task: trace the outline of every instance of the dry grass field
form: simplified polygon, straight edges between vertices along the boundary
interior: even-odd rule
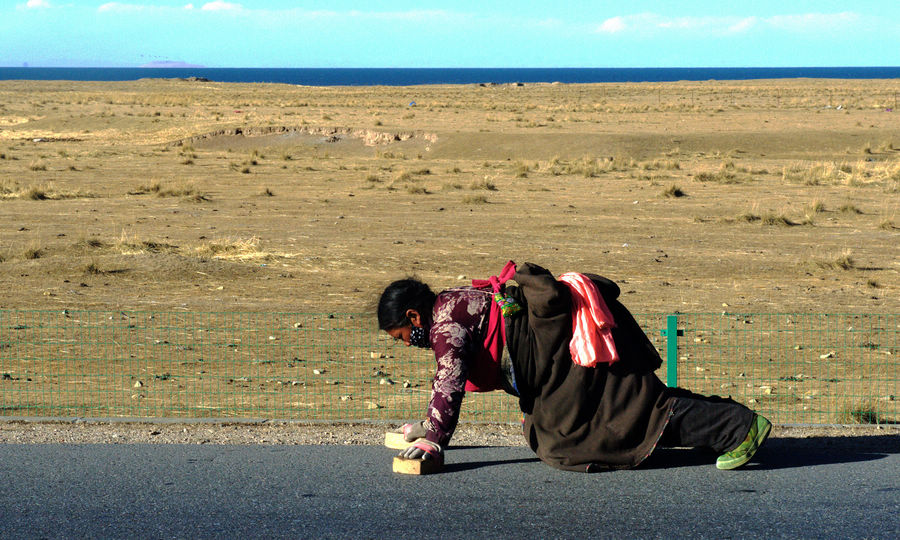
[[[0,81],[0,304],[3,308],[354,312],[369,310],[383,285],[396,278],[415,273],[439,289],[497,272],[507,259],[536,262],[556,271],[594,271],[621,283],[625,303],[634,311],[837,312],[899,312],[900,302],[900,81],[813,80],[572,85],[494,85],[326,88],[175,80],[145,80],[119,83]]]
[[[900,81],[803,80],[573,85],[494,85],[326,88],[175,80],[144,80],[118,83],[0,81],[0,307],[66,312],[83,309],[170,312],[275,312],[354,313],[371,311],[381,289],[392,280],[414,273],[441,290],[498,272],[507,259],[536,262],[556,272],[590,270],[619,282],[625,304],[639,313],[900,313]],[[325,366],[334,378],[338,367],[297,363],[292,349],[283,363],[248,364],[253,376],[236,378],[229,363],[220,378],[195,366],[189,347],[168,363],[153,364],[149,350],[166,339],[138,335],[132,356],[144,359],[143,375],[100,371],[90,393],[63,394],[78,407],[94,399],[126,403],[123,415],[139,400],[151,415],[163,415],[196,385],[211,385],[210,399],[233,399],[222,388],[255,388],[254,407],[267,399],[339,414],[370,399],[386,400],[383,387],[358,384],[324,392],[315,382],[302,383],[309,397],[272,397],[286,382]],[[41,383],[13,399],[7,410],[33,411],[60,382],[27,378],[42,367],[6,365],[10,384]],[[803,404],[796,372],[762,375],[746,395]],[[823,395],[837,396],[836,380],[862,380],[849,366],[839,366]],[[388,375],[416,380],[417,391],[427,386],[427,371],[405,374],[398,363]],[[733,393],[720,381],[718,371],[704,391]],[[212,403],[212,415],[235,414],[227,403]],[[719,368],[729,381],[747,367]],[[132,333],[134,315],[114,324]]]

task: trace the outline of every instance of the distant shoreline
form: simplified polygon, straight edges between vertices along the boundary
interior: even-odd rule
[[[0,67],[0,80],[127,81],[150,78],[193,78],[219,82],[252,83],[279,83],[312,86],[403,86],[447,84],[567,83],[571,84],[604,83],[749,80],[810,78],[819,79],[900,79],[900,66],[888,67],[755,67],[733,68],[229,68],[181,67],[79,68],[57,67]]]

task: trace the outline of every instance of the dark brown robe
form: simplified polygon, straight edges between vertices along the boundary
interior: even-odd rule
[[[513,363],[521,408],[525,414],[524,433],[530,447],[544,462],[561,469],[589,472],[611,468],[635,467],[653,451],[672,412],[665,386],[653,372],[661,365],[661,357],[626,308],[617,299],[620,290],[615,283],[596,275],[586,274],[598,287],[617,324],[612,333],[621,360],[613,365],[603,364],[590,368],[574,365],[568,349],[572,333],[571,300],[569,289],[541,267],[527,263],[518,266],[514,279],[518,286],[507,286],[506,293],[528,308],[522,314],[506,319],[507,345]]]

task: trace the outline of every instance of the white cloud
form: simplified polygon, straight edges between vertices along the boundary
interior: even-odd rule
[[[129,4],[117,2],[108,2],[98,7],[98,12],[126,12],[149,11],[166,11],[170,12],[181,11],[191,11],[196,9],[194,3],[188,3],[181,7],[157,5],[145,4]],[[204,4],[199,9],[203,11],[232,11],[243,10],[242,5],[219,0],[215,0]],[[44,0],[30,0],[33,1],[46,1]]]
[[[606,20],[599,26],[598,31],[602,33],[618,33],[623,31],[627,29],[627,25],[622,17],[617,16]]]
[[[132,11],[141,10],[145,8],[145,6],[125,4],[120,3],[116,2],[110,2],[102,5],[98,7],[98,12],[105,12],[128,11]]]
[[[220,11],[239,10],[243,7],[239,4],[227,2],[220,0],[214,0],[203,5],[201,9],[205,11]]]
[[[857,14],[846,12],[843,13],[827,14],[817,13],[763,17],[703,16],[695,17],[668,17],[652,13],[618,16],[607,19],[596,28],[597,33],[618,34],[626,32],[647,35],[671,32],[701,32],[718,36],[745,33],[753,30],[770,29],[799,33],[804,32],[815,32],[840,28],[857,23],[860,18]]]
[[[743,18],[732,24],[728,28],[729,33],[742,33],[748,31],[759,23],[759,18],[750,16],[752,17]]]
[[[28,0],[25,5],[27,9],[49,8],[51,4],[45,0]]]

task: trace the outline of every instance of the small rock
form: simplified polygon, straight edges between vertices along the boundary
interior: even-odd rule
[[[753,398],[752,398],[748,400],[749,405],[750,404],[755,404],[759,401]]]
[[[340,396],[340,398],[341,401],[348,401],[352,400],[352,396],[348,395],[344,395]]]
[[[136,388],[139,388],[143,386],[143,383],[139,380],[135,382],[133,386]]]
[[[820,359],[827,359],[832,358],[836,355],[835,354],[834,352],[830,352],[819,356]]]
[[[373,410],[382,408],[382,406],[377,403],[368,401],[365,404],[366,409]]]
[[[325,373],[327,371],[324,369],[314,369],[313,372],[313,374],[317,375],[321,375]]]
[[[379,384],[384,385],[392,385],[396,383],[390,379],[386,378],[382,378],[379,383]]]
[[[294,323],[293,327],[296,328],[302,328],[303,326],[303,324],[299,322],[295,323]]]
[[[273,341],[279,339],[275,336],[270,335],[269,337],[268,335],[268,339],[271,341]]]

